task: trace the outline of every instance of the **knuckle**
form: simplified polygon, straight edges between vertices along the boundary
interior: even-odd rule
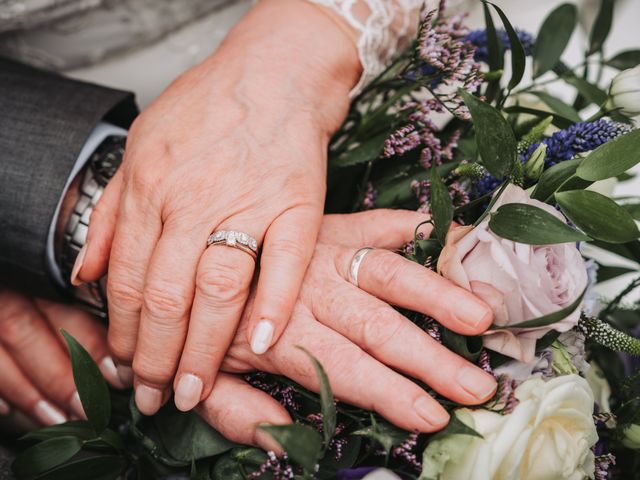
[[[135,340],[124,335],[117,335],[110,329],[108,334],[107,345],[110,353],[118,363],[125,365],[130,365],[132,361],[135,347]]]
[[[140,311],[142,303],[142,293],[140,289],[124,281],[109,281],[107,287],[110,303],[116,304],[118,308],[127,312],[132,312],[136,313]]]
[[[190,306],[189,297],[185,294],[179,292],[176,288],[169,285],[155,284],[149,284],[145,289],[143,293],[143,305],[145,310],[151,318],[162,319],[180,319],[186,315]]]
[[[218,266],[218,268],[205,268],[198,272],[196,286],[199,294],[205,299],[213,303],[227,305],[239,303],[243,302],[249,286],[250,279],[237,269],[230,266]]]
[[[144,381],[156,385],[164,385],[169,383],[175,372],[175,365],[164,357],[151,359],[148,356],[136,354],[132,366],[134,374]]]
[[[29,312],[19,308],[13,308],[9,307],[4,313],[0,319],[0,339],[7,345],[13,348],[21,348],[32,343],[36,335],[36,320]]]
[[[307,251],[308,249],[304,235],[300,233],[296,234],[294,233],[286,238],[282,238],[270,245],[269,249],[266,249],[263,255],[269,258],[277,259],[286,258],[305,259],[309,256]]]
[[[361,331],[362,347],[369,351],[378,350],[383,347],[394,339],[404,323],[397,313],[389,308],[378,308],[361,323]]]
[[[403,258],[398,255],[390,253],[383,258],[383,261],[369,262],[369,268],[371,268],[371,276],[378,285],[378,287],[384,291],[394,287],[402,276],[405,268],[405,262]]]

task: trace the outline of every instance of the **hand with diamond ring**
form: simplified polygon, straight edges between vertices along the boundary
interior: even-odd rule
[[[263,354],[278,340],[289,319],[314,247],[323,212],[326,178],[326,155],[329,138],[341,123],[349,107],[349,91],[356,85],[361,67],[353,37],[322,7],[297,0],[262,0],[234,28],[220,48],[208,59],[180,77],[136,120],[129,133],[122,166],[105,191],[92,216],[86,247],[80,252],[72,276],[75,283],[95,280],[109,271],[107,290],[110,316],[109,345],[123,381],[134,384],[136,403],[144,414],[154,414],[173,390],[178,408],[189,411],[211,392],[217,371],[235,333],[256,267],[254,249],[247,247],[252,236],[261,247],[258,286],[246,334],[254,353]],[[224,240],[207,247],[207,240],[213,231],[226,231]],[[228,237],[230,231],[248,235]]]

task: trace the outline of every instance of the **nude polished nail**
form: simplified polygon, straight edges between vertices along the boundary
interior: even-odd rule
[[[40,400],[42,401],[37,402],[34,408],[34,414],[43,424],[48,425],[54,425],[66,422],[68,418],[60,410],[45,400]]]
[[[458,372],[457,379],[461,386],[470,394],[480,400],[486,400],[494,393],[497,387],[497,382],[493,376],[472,366],[465,366]]]
[[[175,392],[174,400],[177,408],[182,411],[188,411],[194,408],[200,401],[203,388],[203,383],[201,379],[195,375],[191,374],[183,374],[178,382]]]
[[[70,400],[70,407],[72,412],[80,419],[86,420],[87,419],[80,397],[78,392],[76,390],[72,396]]]
[[[162,391],[158,389],[144,385],[139,385],[135,391],[135,401],[138,408],[143,415],[153,415],[158,411],[162,404]]]
[[[125,387],[131,387],[133,384],[133,379],[134,375],[131,367],[120,365],[116,367],[118,377],[121,380]]]
[[[81,249],[77,257],[73,267],[70,281],[72,285],[77,286],[81,285],[83,282],[78,277],[79,273],[82,268],[87,251],[88,243],[86,243]]]
[[[107,381],[113,386],[117,388],[125,388],[127,385],[123,382],[118,373],[118,370],[113,359],[109,356],[105,356],[99,363],[99,367],[101,372]]]
[[[5,416],[9,414],[11,409],[10,408],[9,404],[7,402],[0,398],[0,415],[1,415]]]
[[[419,416],[427,423],[430,429],[439,429],[444,427],[448,422],[450,417],[444,410],[427,397],[419,397],[414,403],[414,409]]]
[[[253,335],[251,343],[251,348],[254,353],[259,355],[265,353],[271,345],[274,333],[274,327],[272,322],[267,320],[261,320],[256,326],[253,332]]]

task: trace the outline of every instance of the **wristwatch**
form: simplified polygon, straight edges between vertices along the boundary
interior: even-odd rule
[[[122,161],[126,137],[113,135],[105,138],[89,159],[79,190],[79,197],[72,211],[65,227],[58,262],[69,289],[77,301],[93,313],[106,318],[107,306],[104,281],[85,283],[77,287],[71,285],[70,281],[72,270],[79,252],[86,242],[90,218],[93,211],[102,195],[107,184],[116,172]]]

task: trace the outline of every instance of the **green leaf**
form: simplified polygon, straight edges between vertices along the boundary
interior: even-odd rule
[[[231,449],[235,444],[225,438],[194,412],[179,412],[170,401],[151,419],[159,434],[162,444],[170,456],[174,459],[187,464],[193,460],[197,460],[218,455]]]
[[[483,436],[475,430],[462,421],[461,421],[457,414],[451,415],[450,420],[446,427],[442,430],[435,434],[431,439],[432,441],[439,438],[445,437],[449,435],[467,435],[476,437],[483,438]]]
[[[335,433],[337,418],[337,414],[332,391],[329,380],[324,369],[320,363],[308,350],[303,347],[297,346],[301,350],[309,357],[312,362],[320,384],[320,390],[321,410],[323,417],[323,432],[326,451]]]
[[[633,218],[637,221],[640,221],[640,202],[636,202],[638,203],[625,203],[621,205],[621,207],[628,211]]]
[[[96,437],[96,433],[90,423],[86,421],[70,421],[65,423],[46,427],[30,432],[21,437],[21,440],[26,441],[31,441],[35,440],[40,441],[62,436],[74,436],[82,440],[89,440]]]
[[[85,480],[89,479],[94,480],[117,480],[127,464],[123,457],[112,455],[103,455],[79,458],[58,467],[40,476],[36,477],[36,480]]]
[[[534,78],[538,77],[550,70],[558,63],[571,37],[577,22],[577,9],[574,4],[564,3],[559,6],[550,13],[544,21],[537,35],[533,54],[534,62]]]
[[[608,97],[608,94],[597,86],[584,79],[571,74],[567,74],[562,77],[564,81],[574,86],[583,97],[589,102],[599,106],[603,105],[606,101]]]
[[[322,452],[322,438],[312,427],[305,425],[295,424],[276,426],[262,425],[259,428],[270,434],[282,447],[288,454],[291,459],[309,472],[313,472]]]
[[[212,474],[214,480],[245,480],[247,477],[243,473],[238,462],[230,455],[225,455],[216,461]]]
[[[583,159],[577,158],[578,159],[569,160],[561,162],[544,171],[539,180],[530,198],[532,198],[546,203],[560,187],[570,178],[575,174],[578,167]]]
[[[606,265],[598,263],[597,278],[598,283],[604,282],[609,280],[630,273],[638,271],[635,269],[625,267]]]
[[[551,115],[552,119],[552,123],[557,127],[561,129],[567,128],[575,123],[570,119],[565,117],[558,113],[548,112],[550,111],[536,109],[528,107],[524,107],[519,105],[513,105],[502,109],[506,113],[515,113],[531,115],[544,119]]]
[[[372,414],[371,419],[371,425],[353,432],[352,435],[365,437],[374,440],[383,447],[387,455],[389,454],[392,448],[401,444],[408,438],[409,433],[391,424],[384,421],[376,421]]]
[[[445,240],[454,216],[454,210],[453,203],[448,190],[437,171],[434,163],[430,171],[430,190],[431,196],[430,201],[431,211],[433,218],[435,233],[442,246],[445,244]]]
[[[590,153],[577,170],[577,175],[586,180],[595,181],[602,180],[620,175],[636,165],[640,160],[640,129],[638,129],[616,138],[602,145]]]
[[[540,208],[527,204],[511,203],[503,205],[495,212],[491,214],[489,226],[492,231],[502,237],[520,243],[536,245],[556,244],[591,240],[587,236],[570,227],[550,213]]]
[[[442,330],[442,342],[448,349],[466,359],[470,361],[474,362],[479,358],[482,348],[483,343],[481,337],[473,336],[465,336],[452,331],[443,327]]]
[[[384,147],[384,141],[389,137],[387,132],[372,137],[361,143],[337,157],[331,163],[331,167],[347,167],[372,161],[380,157]]]
[[[614,244],[595,240],[591,245],[612,253],[619,256],[633,261],[640,264],[640,241],[635,240],[624,244]]]
[[[611,199],[597,192],[586,190],[574,190],[555,193],[555,197],[563,212],[574,224],[592,238],[612,243],[626,243],[639,237],[640,233],[633,218],[630,214]]]
[[[37,475],[62,464],[77,454],[82,449],[82,441],[74,436],[63,436],[46,440],[31,447],[19,455],[13,463],[12,468],[17,477],[25,477]]]
[[[511,172],[517,155],[517,143],[512,130],[506,120],[498,110],[474,96],[463,90],[458,91],[469,110],[473,119],[477,147],[481,157],[481,162],[495,178],[501,178]]]
[[[546,315],[505,327],[491,326],[492,330],[502,329],[523,328],[536,328],[551,325],[561,321],[570,315],[581,306],[584,295],[586,292],[586,287],[579,297],[570,305],[564,308]]]
[[[581,119],[577,111],[571,106],[554,96],[546,92],[540,91],[532,91],[531,94],[537,96],[541,100],[555,112],[565,118],[575,122],[580,122]]]
[[[640,49],[633,49],[621,52],[605,62],[605,64],[613,68],[620,70],[624,70],[632,68],[640,64]]]
[[[590,55],[601,50],[605,41],[609,34],[612,24],[614,4],[614,0],[601,0],[601,5],[590,34],[590,46],[587,54]]]
[[[98,367],[85,348],[69,334],[63,330],[61,332],[67,343],[71,359],[74,381],[79,394],[84,411],[89,421],[95,430],[98,435],[106,429],[109,423],[111,415],[111,403],[108,387]]]
[[[526,54],[518,36],[515,30],[502,10],[496,5],[490,2],[486,2],[493,6],[500,17],[509,38],[511,46],[511,61],[512,75],[508,85],[508,89],[511,90],[517,86],[522,79],[525,70],[526,62]]]
[[[489,66],[491,72],[502,70],[504,66],[504,55],[502,46],[499,38],[487,3],[483,3],[483,8],[488,40]]]

